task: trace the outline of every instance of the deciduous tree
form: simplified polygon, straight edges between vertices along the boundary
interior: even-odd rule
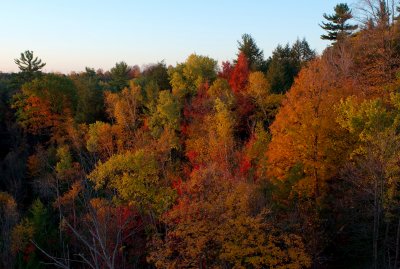
[[[172,87],[172,90],[174,94],[181,98],[183,97],[192,96],[196,94],[199,87],[206,83],[211,84],[216,77],[217,62],[209,57],[192,54],[187,58],[186,62],[179,64],[174,68],[169,69],[170,82]]]

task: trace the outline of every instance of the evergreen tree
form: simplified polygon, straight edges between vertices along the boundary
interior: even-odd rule
[[[292,56],[294,60],[298,66],[298,68],[297,72],[299,72],[302,65],[307,62],[312,60],[316,57],[316,53],[315,50],[311,49],[309,44],[308,43],[304,37],[303,40],[297,39],[295,43],[292,45],[291,50]]]
[[[239,50],[238,57],[240,53],[243,53],[247,58],[249,65],[251,71],[261,71],[265,72],[267,69],[267,63],[264,59],[263,51],[259,49],[255,41],[250,34],[243,34],[242,36],[242,40],[238,42],[238,48]]]
[[[104,115],[103,111],[104,107],[103,92],[102,88],[100,84],[100,77],[96,74],[95,70],[90,68],[86,67],[84,72],[77,74],[72,74],[70,77],[76,89],[77,100],[76,109],[75,120],[80,123],[93,123],[97,120],[102,119]]]
[[[164,61],[162,61],[155,64],[152,64],[145,66],[143,71],[138,78],[135,79],[135,82],[141,86],[143,88],[144,88],[149,84],[155,85],[161,90],[170,90],[171,88],[168,72],[168,69]]]
[[[269,67],[266,76],[270,84],[271,88],[271,92],[276,93],[285,93],[293,85],[294,79],[300,71],[303,66],[316,57],[316,52],[310,48],[309,44],[305,39],[301,40],[298,39],[291,47],[288,43],[284,46],[280,45],[273,51],[272,55],[269,59]]]
[[[322,22],[321,28],[328,32],[326,35],[321,35],[321,39],[326,40],[334,41],[342,39],[352,33],[352,31],[356,30],[359,26],[346,23],[349,19],[353,18],[352,12],[349,8],[347,4],[343,3],[336,5],[334,9],[335,14],[331,15],[324,14],[323,17],[329,22]]]
[[[111,74],[111,80],[109,83],[113,91],[119,91],[126,87],[128,87],[129,83],[128,84],[129,78],[130,69],[128,66],[125,62],[122,61],[118,63],[110,70]]]
[[[23,53],[21,53],[21,55],[19,59],[14,59],[14,61],[18,66],[18,67],[21,71],[21,72],[24,82],[27,82],[31,80],[35,77],[35,75],[39,74],[41,69],[46,65],[46,63],[42,63],[42,60],[37,57],[33,57],[33,51],[28,50]]]
[[[292,54],[289,44],[287,44],[284,46],[278,45],[276,49],[273,51],[272,56],[269,61],[269,66],[267,74],[267,78],[271,86],[271,91],[274,93],[284,93],[290,88],[294,81],[294,77],[297,73],[296,68],[293,63]]]

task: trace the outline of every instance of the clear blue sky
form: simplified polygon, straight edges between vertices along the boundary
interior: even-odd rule
[[[42,0],[20,1],[0,0],[0,72],[18,71],[13,59],[19,57],[20,52],[30,49],[47,63],[45,72],[58,72],[83,71],[85,66],[108,70],[118,61],[125,61],[130,65],[142,65],[165,60],[168,65],[183,61],[192,53],[209,56],[219,61],[234,59],[237,51],[237,41],[243,33],[251,34],[267,58],[278,44],[284,44],[305,37],[313,48],[320,52],[325,48],[328,43],[319,39],[323,31],[318,25],[322,20],[322,13],[333,13],[333,7],[341,0],[289,0],[283,1],[257,0],[148,0],[134,1],[110,0],[106,1],[98,0]]]

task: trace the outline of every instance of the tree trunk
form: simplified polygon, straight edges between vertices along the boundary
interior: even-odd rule
[[[379,212],[378,187],[378,180],[375,180],[374,187],[374,214],[373,233],[373,259],[374,269],[378,269],[378,249],[379,229]]]
[[[391,268],[390,251],[390,247],[388,242],[389,230],[390,226],[390,222],[386,222],[385,234],[383,244],[383,246],[385,253],[383,256],[383,264],[387,264],[387,268]],[[386,259],[387,257],[387,261]]]
[[[398,267],[399,250],[400,231],[400,217],[399,220],[397,230],[396,243],[395,258],[394,265],[394,269],[397,269]]]
[[[318,171],[316,165],[316,164],[318,160],[318,135],[316,134],[314,138],[314,150],[313,154],[314,168],[313,175],[315,183],[315,191],[314,189],[315,195],[315,202],[317,202],[317,198],[319,197],[320,193],[320,188],[319,184]]]

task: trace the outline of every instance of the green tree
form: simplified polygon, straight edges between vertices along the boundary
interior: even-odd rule
[[[100,119],[104,116],[104,107],[103,92],[101,87],[99,83],[101,81],[94,70],[86,67],[85,72],[77,74],[70,76],[76,88],[77,98],[77,105],[76,109],[75,120],[80,123],[92,123]]]
[[[242,36],[242,40],[238,42],[238,47],[239,51],[238,55],[242,52],[247,57],[249,65],[251,71],[261,71],[265,72],[266,71],[268,67],[267,63],[264,59],[263,50],[259,49],[255,41],[251,35],[247,34],[243,34]]]
[[[36,199],[32,204],[28,214],[28,217],[23,219],[19,224],[15,226],[12,232],[12,249],[15,254],[17,254],[17,268],[37,269],[41,268],[45,268],[43,261],[45,260],[43,253],[38,249],[51,250],[50,256],[57,251],[57,245],[53,243],[56,239],[56,230],[51,219],[51,213],[39,199]]]
[[[171,89],[171,86],[169,80],[168,74],[168,70],[164,61],[161,61],[161,62],[147,66],[146,67],[143,71],[141,75],[140,81],[149,82],[155,82],[161,90],[164,90]],[[143,86],[145,85],[140,85]]]
[[[165,181],[159,177],[159,165],[156,160],[154,155],[143,150],[139,150],[135,152],[130,151],[123,154],[114,155],[105,162],[99,162],[94,170],[88,176],[90,180],[94,183],[97,190],[102,188],[107,189],[114,193],[116,198],[120,200],[136,207],[143,212],[159,216],[170,207],[175,197],[175,192],[168,186],[166,186]]]
[[[302,40],[298,39],[293,44],[291,48],[291,53],[295,63],[296,64],[298,69],[297,72],[299,72],[303,64],[308,62],[312,60],[316,57],[316,53],[315,50],[311,49],[309,44],[304,37]]]
[[[347,36],[351,35],[352,32],[358,28],[358,26],[347,23],[347,21],[353,18],[352,12],[348,5],[344,3],[336,5],[334,9],[335,14],[331,15],[324,14],[323,17],[329,22],[322,22],[321,28],[328,32],[326,35],[321,35],[321,39],[326,40],[335,41],[343,39]]]
[[[269,68],[267,74],[267,80],[269,81],[271,88],[272,93],[284,93],[290,88],[294,81],[294,77],[296,74],[296,70],[292,63],[292,57],[291,59],[292,54],[288,43],[286,46],[279,45],[273,52],[272,56],[270,60]]]
[[[177,97],[172,94],[171,92],[167,91],[160,91],[159,95],[156,108],[154,112],[151,116],[149,124],[151,129],[153,137],[159,137],[161,134],[163,129],[168,128],[172,130],[179,130],[180,124],[181,109],[181,105]]]
[[[181,98],[195,95],[200,86],[206,83],[210,84],[214,81],[216,77],[217,61],[209,57],[192,54],[187,58],[186,62],[178,64],[175,68],[168,69],[168,72],[170,77],[170,81],[174,94]]]
[[[49,74],[39,79],[36,79],[30,83],[23,85],[22,92],[27,95],[32,95],[46,100],[50,102],[51,107],[54,112],[61,113],[65,112],[65,109],[69,109],[75,111],[77,102],[76,89],[71,79],[63,75]]]
[[[126,63],[122,61],[118,63],[110,70],[111,76],[111,80],[109,83],[111,87],[111,90],[115,91],[119,91],[128,86],[129,77],[130,69]]]
[[[33,57],[33,51],[28,50],[23,53],[21,53],[21,55],[19,59],[14,59],[14,61],[18,66],[18,67],[21,71],[23,79],[26,82],[31,80],[38,74],[40,74],[40,70],[46,65],[46,63],[42,63],[42,60],[37,57]]]
[[[269,59],[269,67],[266,76],[270,84],[272,93],[284,93],[293,85],[294,79],[300,71],[303,66],[310,61],[315,58],[316,54],[315,51],[311,49],[307,41],[305,39],[301,40],[298,40],[290,46],[289,43],[284,46],[280,45],[273,51],[272,55]]]

